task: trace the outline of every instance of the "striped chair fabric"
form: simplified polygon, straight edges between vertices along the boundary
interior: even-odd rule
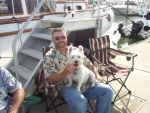
[[[91,53],[89,53],[93,55],[89,56],[92,58],[93,62],[97,68],[101,75],[107,76],[107,80],[106,83],[108,84],[112,81],[116,80],[117,81],[121,84],[121,86],[115,98],[114,99],[113,103],[114,103],[121,90],[123,86],[128,90],[128,93],[132,93],[131,92],[126,86],[125,83],[131,71],[133,71],[134,61],[134,57],[138,55],[136,54],[135,54],[118,50],[111,48],[110,47],[110,40],[108,35],[105,35],[105,36],[98,38],[90,38],[89,41]],[[115,57],[115,55],[122,55],[126,57],[128,62],[130,60],[131,60],[132,57],[132,66],[130,67],[124,66],[120,64],[114,63],[110,60],[110,57]],[[122,78],[125,77],[124,81],[123,82]]]

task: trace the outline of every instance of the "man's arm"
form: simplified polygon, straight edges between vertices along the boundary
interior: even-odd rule
[[[20,82],[16,80],[16,78],[11,75],[9,71],[4,68],[1,68],[0,66],[1,72],[1,74],[2,82],[4,86],[8,91],[8,92],[12,94],[11,106],[8,112],[6,113],[18,113],[18,111],[24,99],[24,95],[25,95],[24,89],[23,89],[21,84]]]
[[[12,95],[12,103],[10,108],[8,112],[9,113],[18,113],[18,111],[24,99],[25,93],[23,88],[20,88],[18,89],[12,93],[13,97]]]

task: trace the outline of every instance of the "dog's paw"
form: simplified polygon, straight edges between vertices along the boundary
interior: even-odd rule
[[[95,86],[95,82],[94,81],[91,85],[91,87],[94,87]]]
[[[81,90],[79,89],[77,89],[77,92],[81,92]]]

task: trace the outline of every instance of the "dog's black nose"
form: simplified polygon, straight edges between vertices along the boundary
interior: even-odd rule
[[[78,63],[77,59],[75,62],[76,63]]]

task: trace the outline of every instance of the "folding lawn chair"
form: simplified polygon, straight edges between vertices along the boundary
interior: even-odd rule
[[[57,85],[53,85],[49,83],[48,82],[45,78],[44,72],[43,69],[35,76],[34,82],[36,86],[37,85],[35,92],[36,93],[37,93],[41,92],[43,97],[44,97],[44,99],[46,103],[46,112],[48,112],[53,109],[55,109],[55,112],[58,113],[57,107],[62,106],[60,105],[66,104],[65,100],[63,98],[59,93],[59,91],[57,97],[54,93],[54,90],[57,90],[58,92]],[[43,58],[47,52],[52,48],[50,47],[43,47]],[[94,110],[89,100],[88,103],[92,111],[92,112],[93,113],[94,113]],[[57,99],[58,100],[62,101],[60,103],[56,103]],[[90,111],[86,111],[88,112],[92,113]]]
[[[90,38],[89,41],[91,53],[90,52],[91,56],[90,56],[97,68],[100,74],[107,77],[106,83],[110,85],[109,83],[113,81],[116,81],[120,83],[121,85],[118,92],[116,92],[116,96],[115,96],[113,101],[112,102],[113,105],[116,100],[117,102],[117,97],[119,97],[119,94],[123,87],[128,90],[128,94],[131,94],[131,92],[127,87],[125,84],[128,78],[130,73],[133,71],[134,61],[134,57],[138,55],[136,54],[135,54],[118,50],[111,48],[110,47],[110,40],[108,35],[107,35],[99,38]],[[115,63],[111,61],[110,62],[110,57],[115,57],[115,55],[121,55],[126,57],[127,61],[131,60],[132,57],[132,65],[131,67],[127,66],[124,66],[120,64]]]

